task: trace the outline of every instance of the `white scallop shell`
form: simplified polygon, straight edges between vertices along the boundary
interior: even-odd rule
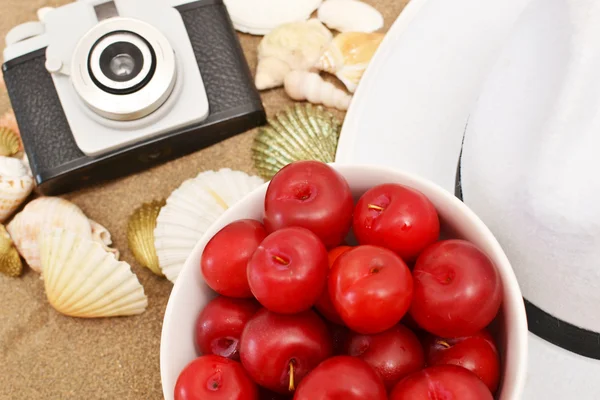
[[[22,160],[15,158],[0,156],[0,222],[6,221],[25,200],[29,196],[32,191],[34,186],[34,182],[29,170]]]
[[[157,223],[154,231],[156,252],[158,257],[160,267],[166,277],[174,283],[184,263],[199,239],[215,220],[228,208],[264,182],[261,178],[249,175],[241,171],[236,171],[227,168],[217,171],[206,171],[193,178],[186,180],[168,197],[157,218]]]
[[[144,312],[148,304],[144,289],[128,263],[116,259],[114,255],[104,250],[101,244],[70,231],[62,229],[53,229],[44,232],[40,237],[40,256],[46,294],[51,305],[59,312],[73,317],[92,318],[134,315]]]
[[[257,89],[263,90],[281,86],[286,75],[292,70],[309,70],[314,68],[315,64],[334,38],[332,34],[318,19],[312,19],[308,21],[289,23],[279,26],[263,38],[258,47],[258,63],[256,71],[255,82]]]
[[[106,229],[95,222],[89,220],[78,206],[64,199],[57,197],[39,197],[26,205],[22,211],[18,213],[6,227],[18,251],[32,269],[37,272],[41,272],[39,241],[40,233],[56,228],[63,228],[84,238],[100,243],[105,250],[114,252],[115,257],[118,257],[118,251],[107,248],[110,242],[110,235]]]
[[[287,23],[307,20],[310,16],[321,4],[322,0],[296,0],[292,1],[270,0],[224,0],[231,19],[236,30],[255,35],[265,35],[278,26]]]
[[[384,25],[384,20],[382,15],[378,10],[367,4],[357,0],[327,0],[319,7],[317,15],[318,19],[331,29],[341,32],[373,32],[381,29]]]

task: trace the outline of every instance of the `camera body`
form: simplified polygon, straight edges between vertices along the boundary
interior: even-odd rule
[[[181,0],[79,0],[47,12],[40,21],[17,26],[7,35],[3,69],[6,84],[29,162],[39,190],[46,195],[63,193],[90,184],[126,175],[184,155],[265,123],[265,113],[231,21],[222,0],[185,1]]]

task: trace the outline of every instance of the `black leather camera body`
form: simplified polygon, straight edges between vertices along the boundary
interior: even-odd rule
[[[26,27],[20,26],[8,35],[3,72],[11,103],[15,113],[30,166],[40,192],[47,195],[55,195],[136,172],[195,151],[265,123],[265,112],[223,0],[177,1],[168,10],[149,10],[166,0],[144,0],[146,10],[132,8],[131,2],[141,4],[142,0],[126,0],[104,1],[80,0],[50,11],[45,18]],[[182,22],[180,29],[171,21],[167,26],[168,36],[152,26],[152,21],[159,21],[158,17]],[[61,22],[69,18],[79,27],[61,29]],[[77,29],[86,34],[71,41],[71,36],[77,36]],[[173,44],[172,54],[165,47]]]

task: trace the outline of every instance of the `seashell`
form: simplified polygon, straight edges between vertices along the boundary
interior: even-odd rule
[[[23,267],[21,259],[10,236],[3,225],[0,225],[0,272],[11,277],[16,277],[21,275]]]
[[[284,2],[277,0],[225,0],[225,4],[233,24],[238,31],[255,35],[266,35],[278,26],[288,23],[306,21],[310,16],[321,4],[322,0],[296,0],[289,2]]]
[[[317,18],[329,28],[341,32],[365,32],[369,33],[381,29],[384,25],[384,20],[381,13],[371,6],[363,2],[356,0],[326,0],[319,8],[317,14]]]
[[[20,138],[20,131],[14,112],[11,110],[3,114],[0,118],[0,126],[5,127],[11,130],[17,134]]]
[[[331,33],[322,23],[315,19],[307,21],[290,23],[279,26],[264,37],[261,41],[258,48],[258,62],[255,80],[256,87],[261,90],[282,86],[285,76],[292,70],[307,70],[312,69],[321,55],[329,45],[333,37]],[[287,1],[281,4],[292,4]]]
[[[148,303],[144,290],[137,277],[126,262],[117,260],[113,254],[105,251],[100,243],[65,229],[55,228],[44,232],[40,237],[40,258],[46,294],[49,302],[60,313],[74,317],[93,318],[134,315],[144,312]]]
[[[305,160],[316,160],[328,163],[334,161],[341,128],[341,122],[335,118],[333,114],[327,111],[322,107],[307,103],[295,105],[277,113],[273,118],[269,119],[267,126],[260,128],[252,147],[254,165],[264,179],[269,180],[282,168],[291,162]]]
[[[102,225],[90,219],[89,220],[90,226],[91,228],[92,240],[96,241],[102,244],[104,249],[109,252],[114,254],[115,258],[119,259],[120,255],[119,250],[115,248],[111,248],[112,240],[110,232]]]
[[[157,218],[157,224],[154,231],[155,245],[160,268],[166,277],[174,283],[189,254],[207,229],[225,210],[263,183],[261,178],[249,175],[241,171],[236,171],[226,168],[216,171],[207,171],[183,182],[166,200],[166,205],[162,207]]]
[[[21,144],[19,136],[13,131],[9,128],[0,126],[0,156],[12,156],[19,152]]]
[[[20,159],[0,156],[0,222],[6,221],[32,192],[34,186],[34,182],[29,170]]]
[[[156,221],[161,208],[165,205],[165,201],[161,200],[143,204],[135,210],[129,219],[127,236],[128,238],[129,247],[137,261],[142,265],[149,268],[155,275],[164,276],[160,268],[154,242],[154,233],[157,223]]]
[[[329,47],[320,58],[316,65],[319,70],[325,71],[336,75],[344,84],[351,93],[354,93],[361,78],[369,63],[379,46],[385,35],[380,33],[371,33],[349,32],[340,34],[334,38]]]
[[[78,235],[83,238],[98,242],[103,248],[108,249],[107,241],[107,232],[92,234],[92,222],[97,232],[106,231],[104,227],[88,219],[79,207],[68,201],[58,197],[40,197],[27,204],[21,212],[17,214],[7,226],[8,231],[12,238],[18,251],[32,269],[37,272],[41,272],[39,241],[41,233],[56,228],[62,228]],[[119,257],[117,252],[111,249],[115,258]],[[110,234],[108,234],[108,241],[110,241]]]
[[[341,110],[347,110],[351,101],[351,96],[344,91],[336,87],[331,83],[326,81],[317,73],[305,71],[291,71],[285,78],[284,85],[285,91],[290,98],[299,101],[307,100],[311,103],[316,104],[322,104],[328,107],[332,107]]]

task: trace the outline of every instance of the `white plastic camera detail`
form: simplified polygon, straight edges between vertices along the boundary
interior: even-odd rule
[[[23,28],[15,27],[12,36],[21,40],[7,46],[4,52],[5,61],[21,56],[46,47],[46,67],[51,74],[56,90],[76,143],[83,153],[89,156],[96,156],[148,138],[201,122],[208,116],[209,106],[203,82],[188,34],[178,11],[163,0],[114,0],[119,17],[99,22],[94,7],[107,1],[80,0],[70,4],[43,12],[43,22],[30,23]],[[158,59],[166,60],[162,65],[171,63],[172,73],[155,73],[141,89],[123,94],[111,94],[99,87],[87,87],[88,90],[97,90],[93,95],[109,108],[127,111],[142,107],[144,102],[149,102],[148,97],[162,90],[155,103],[142,114],[131,113],[127,118],[111,116],[101,112],[90,103],[89,96],[81,95],[81,85],[74,84],[74,74],[89,75],[87,66],[94,43],[93,37],[96,32],[101,36],[106,33],[98,25],[109,23],[122,29],[130,30],[145,39],[144,34],[155,35],[147,41],[158,47],[153,49]],[[172,82],[160,85],[156,80],[172,78]],[[138,27],[145,27],[141,32],[135,32]],[[129,29],[126,21],[134,21]],[[73,60],[76,53],[80,59]],[[81,46],[90,46],[88,50]]]

